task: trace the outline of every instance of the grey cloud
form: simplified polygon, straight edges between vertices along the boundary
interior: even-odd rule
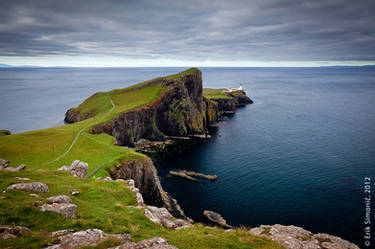
[[[159,1],[70,1],[13,1],[0,1],[0,56],[79,55],[101,55],[132,58],[170,58],[182,60],[232,60],[271,61],[278,60],[285,61],[292,60],[299,61],[330,60],[340,61],[351,60],[375,60],[375,15],[374,17],[375,3],[371,0],[354,1],[344,0],[317,1],[283,0],[223,1],[196,0],[186,1],[163,0]]]

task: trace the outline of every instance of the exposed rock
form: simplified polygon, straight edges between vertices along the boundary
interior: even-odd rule
[[[17,180],[25,181],[28,180],[32,180],[29,178],[15,177],[13,177]]]
[[[45,204],[39,207],[40,210],[43,211],[50,211],[58,213],[68,218],[76,218],[76,213],[77,205],[69,203],[55,203],[51,204]]]
[[[40,196],[36,194],[32,194],[34,193],[30,194],[31,197],[40,198]]]
[[[95,179],[98,181],[112,181],[114,180],[110,177],[99,177]]]
[[[208,218],[208,220],[217,225],[221,227],[226,229],[227,228],[231,228],[231,226],[229,226],[224,218],[219,214],[213,211],[205,210],[204,211],[203,215]]]
[[[127,234],[123,235],[117,234],[108,234],[98,229],[88,229],[90,230],[76,232],[58,237],[60,243],[47,247],[49,249],[69,249],[78,248],[86,246],[95,246],[105,240],[113,238],[118,239],[125,243],[131,243],[131,237]]]
[[[359,247],[354,244],[335,236],[320,233],[318,234],[314,234],[306,230],[299,227],[293,226],[285,226],[277,224],[271,226],[269,225],[262,225],[258,227],[250,229],[251,233],[258,236],[263,236],[269,238],[274,241],[284,246],[288,249],[318,249],[322,248],[331,249],[359,249]]]
[[[52,237],[56,236],[60,236],[73,233],[77,231],[72,229],[67,229],[65,230],[61,230],[53,232],[51,234]]]
[[[47,185],[43,183],[39,182],[33,182],[31,183],[24,183],[14,184],[8,187],[7,190],[13,190],[11,189],[20,190],[24,190],[34,192],[49,192],[49,189]]]
[[[85,178],[88,170],[88,164],[80,161],[79,160],[75,160],[70,166],[63,166],[57,170],[60,170],[70,172],[70,175],[75,176],[81,178]]]
[[[80,194],[81,193],[77,190],[71,190],[71,194],[74,196],[76,196]]]
[[[0,157],[0,170],[15,171],[20,171],[25,169],[26,167],[26,165],[24,164],[22,164],[15,168],[14,167],[10,167],[9,164],[9,160],[1,159]]]
[[[9,160],[7,160],[0,158],[0,170],[4,170],[3,169],[8,167],[9,165]]]
[[[201,173],[193,171],[182,170],[176,171],[171,170],[170,173],[172,175],[174,175],[186,178],[192,180],[198,181],[198,180],[190,176],[196,176],[205,178],[211,180],[215,181],[218,178],[217,175],[208,175]]]
[[[108,248],[111,249],[177,249],[177,247],[173,246],[168,244],[166,240],[160,237],[155,237],[155,238],[143,240],[136,243],[132,242],[133,243],[127,243],[119,246]]]
[[[152,206],[147,206],[144,211],[145,211],[145,215],[153,222],[162,226],[169,229],[176,229],[188,227],[192,226],[191,224],[186,221],[182,219],[176,219],[170,214],[166,208],[160,208]]]
[[[145,203],[149,205],[160,207],[166,207],[175,217],[179,218],[188,219],[185,215],[181,208],[177,203],[168,193],[164,192],[161,186],[160,181],[158,177],[156,169],[153,164],[151,160],[147,157],[144,157],[136,159],[129,159],[122,162],[115,167],[116,168],[111,169],[111,174],[112,178],[117,179],[123,179],[127,180],[132,179],[136,188],[138,188],[143,197]]]
[[[49,197],[48,196],[47,201],[54,203],[72,203],[72,201],[70,197],[65,195],[58,195],[60,196],[55,196]]]
[[[3,239],[14,238],[25,233],[31,233],[31,231],[29,228],[21,226],[10,227],[8,226],[0,226],[0,238]]]

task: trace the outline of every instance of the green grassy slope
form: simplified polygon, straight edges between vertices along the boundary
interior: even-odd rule
[[[136,241],[157,236],[164,237],[171,244],[181,248],[283,248],[269,240],[253,236],[244,230],[238,228],[232,232],[226,232],[220,229],[208,228],[198,224],[191,228],[174,231],[165,229],[148,220],[141,210],[131,206],[135,203],[134,194],[120,182],[98,182],[93,179],[80,179],[70,176],[65,172],[55,171],[63,165],[70,165],[72,161],[77,159],[89,163],[89,173],[98,167],[103,166],[94,176],[108,176],[107,169],[126,158],[136,158],[144,156],[129,149],[113,145],[114,138],[106,134],[94,135],[87,132],[92,126],[111,119],[120,113],[151,102],[160,96],[167,88],[163,83],[152,85],[147,81],[132,87],[94,94],[76,108],[82,113],[94,112],[95,116],[80,122],[63,126],[6,136],[0,136],[0,157],[11,161],[11,166],[17,166],[23,162],[28,166],[24,172],[12,172],[0,171],[0,225],[19,225],[28,227],[33,231],[31,235],[26,235],[14,239],[0,240],[0,248],[42,248],[55,239],[48,237],[48,232],[64,229],[71,229],[82,230],[92,228],[97,228],[109,233],[130,233]],[[73,203],[78,205],[77,214],[77,219],[67,219],[56,213],[39,211],[34,203],[38,198],[32,197],[26,192],[12,190],[2,193],[9,185],[19,182],[14,176],[28,177],[35,181],[43,182],[49,185],[51,193],[42,193],[41,197],[46,197],[61,194],[70,195],[70,190],[75,189],[79,190],[81,194],[77,196],[72,196]],[[40,166],[61,156],[71,145],[77,134],[80,134],[71,150],[59,160],[40,168]],[[196,69],[190,69],[179,74],[166,77],[170,78],[189,73]],[[113,241],[107,245],[117,243]],[[113,109],[111,101],[115,104]]]

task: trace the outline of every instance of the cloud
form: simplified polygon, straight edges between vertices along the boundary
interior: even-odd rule
[[[314,1],[287,0],[221,1],[205,0],[177,1],[173,0],[147,1],[139,0],[115,1],[75,1],[71,0],[61,1],[14,1],[2,0],[0,4],[0,56],[28,56],[32,57],[49,56],[102,56],[118,58],[135,59],[245,61],[375,61],[375,49],[375,2],[371,0],[353,1],[346,0]]]

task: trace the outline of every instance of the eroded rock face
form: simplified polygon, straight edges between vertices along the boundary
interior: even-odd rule
[[[29,228],[21,226],[10,227],[8,226],[0,226],[0,238],[3,239],[14,238],[20,235],[27,233],[31,233],[31,231]]]
[[[319,249],[323,248],[330,249],[359,249],[359,247],[352,243],[335,236],[330,235],[321,233],[317,234],[314,234],[302,228],[294,226],[285,226],[277,224],[272,226],[268,225],[263,225],[259,227],[250,229],[251,233],[258,236],[263,236],[269,238],[278,243],[284,246],[288,249]]]
[[[169,229],[178,229],[182,228],[191,227],[192,225],[186,221],[182,219],[176,219],[170,214],[166,208],[160,208],[152,206],[147,206],[144,211],[145,211],[145,215],[153,222],[162,226]]]
[[[50,204],[44,204],[38,208],[43,212],[48,211],[55,212],[60,214],[65,217],[70,218],[76,218],[76,213],[77,205],[69,203],[54,203]]]
[[[60,243],[46,248],[51,249],[66,249],[79,248],[85,246],[95,246],[101,242],[105,240],[113,238],[118,239],[125,243],[131,243],[131,237],[127,234],[123,235],[119,234],[108,234],[98,229],[88,229],[90,230],[76,232],[58,237]]]
[[[129,243],[114,247],[108,248],[111,249],[177,249],[177,247],[173,246],[168,244],[166,240],[160,237],[155,237],[155,238],[143,240],[136,243]]]
[[[59,170],[66,171],[70,173],[70,175],[81,178],[85,178],[88,171],[88,164],[80,161],[79,160],[75,160],[70,166],[63,166],[57,170]]]
[[[43,183],[39,182],[33,182],[31,183],[24,183],[14,184],[8,187],[7,190],[13,190],[11,189],[18,190],[22,190],[34,192],[49,192],[49,189],[47,185]]]
[[[223,228],[231,228],[231,226],[229,226],[224,218],[219,214],[213,211],[205,210],[204,211],[203,215],[210,221],[215,224]]]
[[[143,197],[144,202],[149,205],[160,207],[166,207],[175,217],[179,218],[188,219],[180,207],[175,199],[174,199],[167,193],[162,189],[159,178],[158,179],[157,171],[152,162],[147,156],[142,158],[134,159],[129,159],[122,162],[112,169],[110,173],[113,179],[121,179],[128,180],[133,179],[136,188],[138,188]]]

